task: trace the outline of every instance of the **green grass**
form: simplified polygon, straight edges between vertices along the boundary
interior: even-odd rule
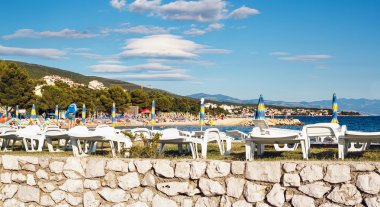
[[[233,143],[232,148],[232,153],[227,156],[220,155],[219,150],[216,144],[210,143],[208,148],[207,159],[220,160],[245,160],[245,148],[243,143]],[[260,161],[290,160],[297,161],[302,161],[302,153],[300,148],[292,152],[276,152],[272,146],[266,146],[264,155],[260,156],[255,155],[255,160]],[[337,158],[338,151],[336,145],[312,145],[309,160],[314,161],[340,161]],[[380,161],[380,146],[370,146],[372,147],[364,152],[353,152],[348,154],[345,161]],[[55,153],[49,153],[46,149],[42,152],[34,152],[32,153],[23,151],[18,145],[14,152],[0,152],[0,155],[8,154],[9,155],[26,155],[56,157],[65,157],[72,156],[72,152],[68,151]],[[192,159],[191,154],[189,153],[179,154],[176,145],[167,145],[164,153],[158,155],[158,158],[169,159]],[[97,154],[89,155],[92,157],[105,157],[110,158],[111,156],[108,146],[105,144],[103,149],[98,148]],[[198,149],[200,150],[200,145]]]

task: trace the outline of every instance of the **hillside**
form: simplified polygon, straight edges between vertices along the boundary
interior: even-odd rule
[[[107,87],[111,85],[119,85],[124,88],[128,90],[132,90],[135,89],[140,88],[140,86],[136,84],[131,83],[118,80],[110,79],[94,76],[87,76],[77,73],[69,71],[51,67],[35,64],[16,61],[12,61],[6,60],[6,62],[13,62],[23,67],[27,70],[29,74],[32,78],[39,79],[45,76],[50,75],[60,75],[58,76],[69,78],[75,82],[84,84],[88,84],[89,82],[93,80],[97,80],[101,82]]]
[[[380,100],[364,99],[365,98],[359,99],[354,99],[340,98],[338,100],[339,110],[346,111],[354,111],[359,112],[363,114],[374,115],[380,115]],[[285,107],[291,107],[314,108],[331,108],[331,100],[325,100],[305,102],[306,101],[298,102],[291,102],[281,101],[265,100],[266,105],[273,105]],[[220,94],[216,94],[214,95],[202,93],[194,94],[187,96],[193,98],[198,98],[203,97],[206,99],[221,102],[228,102],[240,104],[257,104],[258,99],[243,100],[224,95]]]

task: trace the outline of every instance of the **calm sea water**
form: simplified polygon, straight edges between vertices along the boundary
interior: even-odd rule
[[[377,131],[380,132],[380,116],[346,116],[342,117],[337,117],[341,125],[346,125],[348,130],[364,131],[369,132]],[[299,119],[303,124],[328,123],[332,120],[330,116],[320,116],[316,117],[304,116],[295,116],[292,118]],[[234,130],[236,129],[247,133],[251,131],[252,127],[238,126],[217,126],[221,131]],[[201,126],[175,126],[177,129],[187,131],[199,131]],[[300,130],[303,126],[281,126],[281,128],[295,129]],[[155,127],[155,129],[162,130],[160,129],[170,128],[174,126],[167,126],[165,127]],[[208,128],[207,126],[203,126],[203,130]]]

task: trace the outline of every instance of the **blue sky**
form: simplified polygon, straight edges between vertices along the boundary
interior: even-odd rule
[[[183,95],[201,92],[213,94],[218,93],[244,99],[257,98],[262,93],[266,99],[292,101],[330,99],[334,91],[339,97],[380,99],[380,24],[379,1],[346,0],[342,1],[320,0],[243,0],[239,1],[215,0],[184,1],[146,0],[114,0],[16,1],[6,0],[1,2],[2,10],[0,14],[0,59],[11,59],[61,68],[85,74],[119,79],[166,90]]]

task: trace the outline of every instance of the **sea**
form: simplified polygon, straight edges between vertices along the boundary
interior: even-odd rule
[[[338,119],[340,125],[346,125],[348,130],[356,131],[373,132],[380,132],[380,116],[339,116]],[[313,117],[309,116],[293,116],[292,118],[300,120],[305,125],[309,124],[322,123],[329,123],[331,120],[331,116],[317,116]],[[212,126],[217,128],[221,131],[225,132],[229,130],[238,130],[247,133],[251,131],[253,127],[247,126]],[[159,127],[157,126],[153,129],[161,130],[167,128],[176,128],[180,130],[187,131],[198,131],[201,129],[199,125],[197,126],[171,126]],[[275,127],[290,129],[301,130],[303,126],[277,126]],[[208,126],[203,126],[202,129],[204,130],[210,127]],[[282,117],[275,117],[278,118],[284,118]]]

